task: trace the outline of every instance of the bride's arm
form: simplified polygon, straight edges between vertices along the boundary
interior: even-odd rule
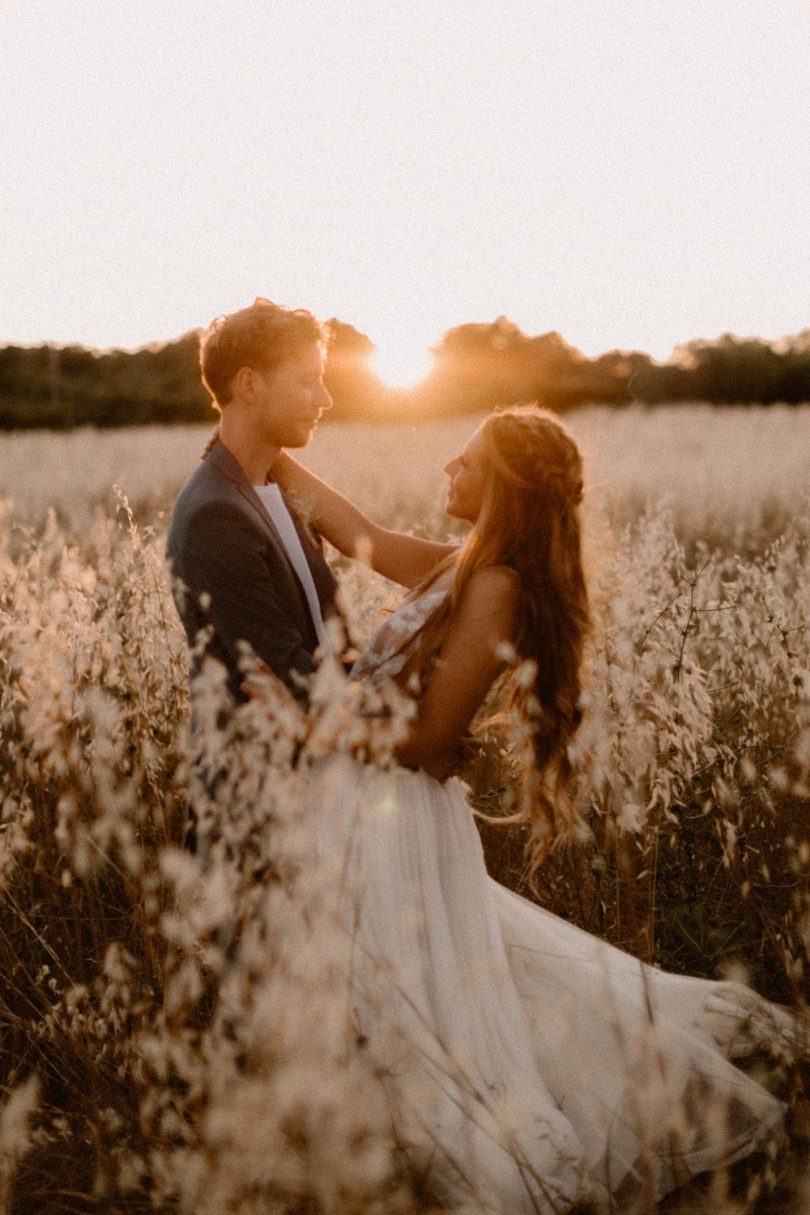
[[[514,640],[521,583],[517,574],[503,565],[481,568],[473,574],[452,617],[435,668],[419,704],[415,723],[410,734],[396,749],[397,758],[404,765],[423,768],[441,780],[454,766],[456,748],[494,681],[506,666],[502,648]]]
[[[414,586],[455,549],[455,545],[439,543],[383,528],[368,520],[357,507],[310,471],[305,469],[286,452],[281,452],[273,466],[273,473],[282,488],[299,501],[312,525],[343,554],[361,560],[382,575],[406,587]]]

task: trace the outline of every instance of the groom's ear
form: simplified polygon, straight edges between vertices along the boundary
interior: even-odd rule
[[[255,395],[256,387],[257,372],[252,368],[248,366],[243,366],[238,369],[231,382],[232,393],[245,400],[252,401]]]

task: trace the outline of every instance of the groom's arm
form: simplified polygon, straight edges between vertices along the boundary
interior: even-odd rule
[[[354,504],[296,461],[286,452],[281,452],[273,466],[273,473],[283,488],[297,503],[301,514],[335,547],[346,556],[358,559],[382,575],[406,587],[414,587],[443,560],[456,550],[456,545],[436,542],[381,527],[368,519]]]
[[[293,618],[288,596],[284,593],[286,579],[282,568],[274,572],[269,557],[267,543],[238,508],[215,501],[200,507],[188,521],[179,561],[175,562],[175,570],[195,603],[199,603],[206,620],[213,626],[217,641],[224,651],[231,676],[232,690],[237,691],[239,684],[240,642],[247,642],[263,662],[293,690],[298,691],[292,671],[307,677],[314,669],[314,659],[302,633]]]

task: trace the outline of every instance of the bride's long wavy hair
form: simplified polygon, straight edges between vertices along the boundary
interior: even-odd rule
[[[518,572],[521,582],[517,631],[514,641],[516,658],[503,685],[508,689],[508,705],[529,728],[532,762],[526,765],[523,807],[516,817],[530,821],[532,856],[537,863],[552,842],[570,832],[577,822],[576,810],[565,793],[572,771],[567,749],[581,721],[581,671],[585,641],[592,624],[583,562],[580,508],[583,492],[582,456],[572,436],[557,416],[536,406],[518,406],[491,414],[481,426],[486,472],[481,512],[458,556],[453,590],[449,600],[429,622],[416,657],[417,672],[423,676],[436,653],[448,618],[460,600],[473,573],[483,566],[503,564]]]

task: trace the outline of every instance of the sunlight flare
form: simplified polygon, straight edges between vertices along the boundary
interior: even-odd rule
[[[411,388],[426,378],[431,368],[431,359],[427,348],[401,341],[392,336],[376,347],[371,366],[374,371],[387,386],[397,389]]]

